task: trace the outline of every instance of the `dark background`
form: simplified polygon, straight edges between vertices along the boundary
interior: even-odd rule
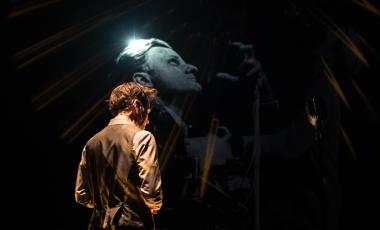
[[[10,223],[15,226],[37,226],[48,229],[86,229],[91,213],[74,202],[74,188],[76,172],[82,147],[87,139],[107,124],[109,118],[104,101],[114,83],[107,81],[107,76],[112,68],[113,60],[128,39],[134,36],[143,38],[156,37],[166,41],[188,62],[199,67],[199,81],[206,87],[218,71],[228,71],[228,45],[232,40],[254,44],[256,57],[261,61],[275,92],[283,102],[284,116],[290,119],[294,115],[292,107],[301,103],[304,86],[308,84],[304,77],[311,73],[311,51],[315,51],[328,27],[314,18],[308,9],[316,9],[329,17],[338,27],[350,28],[365,39],[367,46],[362,46],[370,67],[364,64],[359,76],[350,76],[344,65],[335,74],[350,104],[350,108],[342,105],[342,124],[352,145],[352,150],[342,137],[342,148],[339,158],[339,170],[342,182],[342,205],[340,229],[352,228],[365,229],[373,225],[378,213],[375,204],[376,170],[377,166],[379,118],[377,112],[379,65],[379,45],[377,36],[380,26],[379,11],[368,9],[358,4],[365,1],[220,1],[207,0],[189,1],[134,1],[108,0],[76,1],[72,0],[40,1],[13,0],[3,3],[3,38],[2,51],[5,65],[2,72],[3,130],[4,187],[10,194],[4,198],[15,210],[10,213],[16,219]],[[362,97],[352,84],[353,78],[366,98]],[[372,6],[379,8],[373,0]]]

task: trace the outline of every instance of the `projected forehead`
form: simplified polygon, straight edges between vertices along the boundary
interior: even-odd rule
[[[163,47],[153,47],[148,51],[146,59],[150,64],[159,64],[159,62],[163,62],[168,61],[169,64],[177,64],[177,65],[185,63],[181,56],[176,52],[173,50],[169,48]]]

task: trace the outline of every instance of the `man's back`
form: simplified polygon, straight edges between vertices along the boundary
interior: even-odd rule
[[[138,167],[136,163],[133,147],[133,139],[137,132],[143,131],[135,126],[128,124],[119,124],[111,121],[110,124],[88,141],[84,151],[86,151],[85,155],[87,166],[89,190],[93,199],[95,210],[91,223],[94,227],[101,226],[115,225],[119,226],[148,227],[153,225],[150,211],[141,197],[139,190],[139,186]]]

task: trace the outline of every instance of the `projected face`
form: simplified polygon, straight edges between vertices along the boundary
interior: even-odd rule
[[[160,92],[167,93],[180,93],[199,92],[202,88],[194,74],[199,70],[195,66],[185,63],[183,59],[173,50],[165,47],[152,47],[146,54],[146,62],[152,71],[152,81],[154,85]]]

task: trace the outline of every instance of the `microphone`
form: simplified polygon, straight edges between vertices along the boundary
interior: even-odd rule
[[[307,115],[314,116],[318,117],[319,122],[320,121],[325,118],[326,115],[325,106],[321,98],[316,96],[310,96],[306,101],[306,109]]]
[[[323,119],[325,119],[326,115],[326,111],[325,106],[321,98],[316,96],[310,96],[306,101],[306,113],[308,117],[310,123],[314,126],[315,130],[315,136],[316,140],[320,140],[322,138],[321,127]]]

